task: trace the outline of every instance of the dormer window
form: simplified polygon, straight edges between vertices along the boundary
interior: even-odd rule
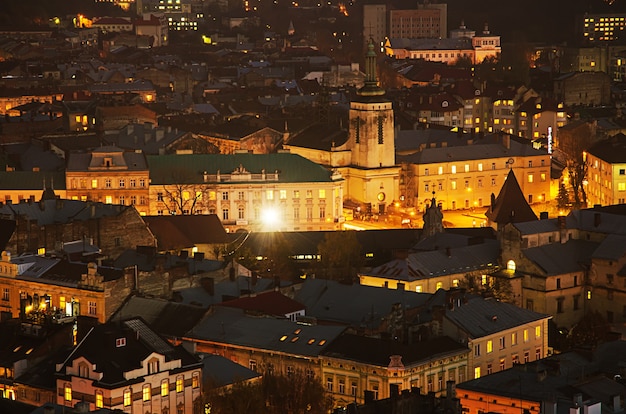
[[[82,378],[89,378],[89,368],[87,364],[83,362],[81,362],[78,367],[78,376]]]
[[[103,165],[108,168],[109,167],[111,167],[113,165],[112,158],[108,157],[105,157],[103,161]]]
[[[159,360],[156,358],[154,358],[148,361],[148,373],[150,374],[154,374],[159,372]]]
[[[120,338],[117,338],[116,341],[116,347],[122,347],[126,345],[126,338],[124,337]]]
[[[444,107],[444,108],[449,106],[449,105],[448,101],[444,100],[443,102],[442,100],[441,106]]]

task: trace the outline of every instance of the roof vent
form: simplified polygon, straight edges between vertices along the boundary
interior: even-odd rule
[[[497,322],[497,315],[493,315],[495,316],[492,316],[492,320],[493,322]]]

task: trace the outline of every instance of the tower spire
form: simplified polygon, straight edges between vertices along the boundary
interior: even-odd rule
[[[380,96],[385,94],[384,90],[378,86],[377,72],[376,55],[374,42],[372,38],[368,39],[367,51],[365,57],[365,85],[357,91],[358,95],[365,96]]]

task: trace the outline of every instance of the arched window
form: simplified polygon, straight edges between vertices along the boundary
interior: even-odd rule
[[[509,260],[507,263],[507,270],[514,271],[516,270],[516,265],[514,261],[513,260]]]

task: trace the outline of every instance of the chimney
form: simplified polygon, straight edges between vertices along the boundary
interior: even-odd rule
[[[209,277],[204,277],[200,279],[200,284],[203,289],[212,296],[215,294],[214,285],[214,279]]]
[[[598,227],[601,223],[601,213],[596,213],[598,212],[594,213],[594,227]]]
[[[503,135],[502,137],[502,141],[503,145],[506,149],[510,149],[510,135]]]
[[[449,380],[447,381],[446,382],[446,398],[449,402],[455,395],[455,383],[453,380]]]
[[[543,401],[542,404],[542,408],[541,412],[547,414],[557,414],[557,403],[552,401]]]
[[[540,212],[540,220],[547,220],[549,216],[548,217],[548,213],[547,211],[544,211]]]
[[[577,406],[578,407],[582,407],[583,403],[583,398],[581,393],[575,393],[573,397],[573,401]]]
[[[450,258],[451,256],[451,249],[450,247],[446,247],[446,256]]]
[[[160,128],[159,127],[156,131],[156,140],[157,142],[163,139],[165,134],[165,133],[164,129]]]

